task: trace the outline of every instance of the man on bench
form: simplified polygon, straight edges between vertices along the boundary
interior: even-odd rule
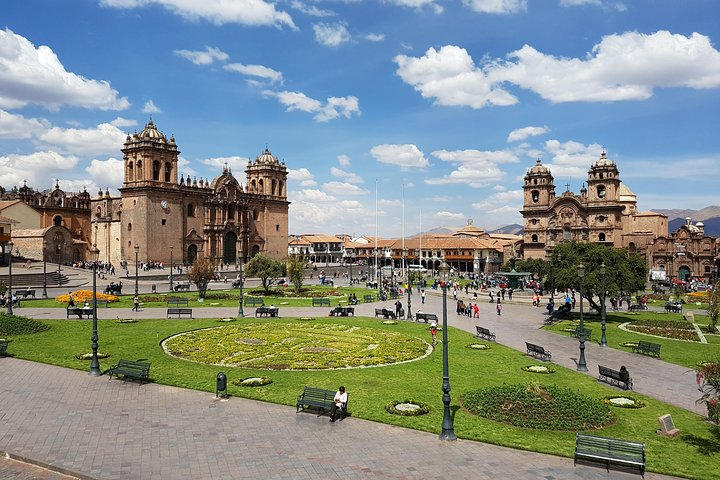
[[[347,394],[344,386],[340,386],[334,397],[330,412],[330,422],[335,422],[335,418],[337,410],[340,409],[341,413],[346,409],[347,401]]]

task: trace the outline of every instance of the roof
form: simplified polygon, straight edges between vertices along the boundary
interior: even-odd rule
[[[15,224],[19,223],[19,221],[0,215],[0,223],[7,224]]]
[[[621,183],[618,190],[618,195],[621,196],[636,196],[636,194],[630,190],[628,186],[624,183]]]
[[[319,234],[315,235],[314,233],[310,235],[301,235],[301,238],[309,242],[314,243],[322,242],[329,243],[342,243],[342,241],[336,237],[328,235]]]
[[[16,199],[17,200],[10,200],[0,201],[0,210],[4,209],[15,204],[20,203],[25,203],[20,200]]]
[[[303,238],[298,238],[294,237],[288,240],[288,245],[310,245],[310,242]]]

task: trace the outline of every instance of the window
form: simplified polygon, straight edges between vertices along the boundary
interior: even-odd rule
[[[171,180],[171,164],[168,162],[165,163],[165,168],[164,181],[166,182],[170,182]]]
[[[277,181],[274,179],[273,178],[271,185],[271,193],[274,197],[276,195]]]
[[[280,225],[278,224],[276,224],[276,231],[279,231]]]
[[[606,194],[606,190],[604,185],[598,185],[597,188],[597,195],[600,199],[604,198]]]
[[[128,223],[127,228],[128,231],[132,231],[132,223]]]
[[[190,217],[194,217],[195,215],[195,209],[194,204],[191,203],[187,205],[187,216]]]
[[[604,242],[606,241],[606,237],[605,233],[599,233],[599,238],[598,238],[600,242]]]
[[[164,225],[162,226],[166,225],[166,219],[162,219],[161,221],[161,225]]]
[[[158,161],[154,161],[153,164],[153,181],[159,181],[160,177],[160,162]]]
[[[538,241],[538,236],[537,234],[533,234],[531,238],[531,242],[533,243],[537,243]]]
[[[61,226],[62,224],[62,217],[58,215],[53,218],[53,225],[56,226]]]
[[[133,181],[134,179],[134,169],[133,162],[130,162],[128,165],[128,181]]]
[[[259,212],[258,209],[254,209],[253,212],[253,220],[258,220],[259,216]]]
[[[540,191],[534,190],[531,193],[532,201],[533,203],[537,203],[539,200]]]
[[[571,231],[570,227],[565,227],[563,231],[563,240],[569,241],[570,239],[571,241]]]

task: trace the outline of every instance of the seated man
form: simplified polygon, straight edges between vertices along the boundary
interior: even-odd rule
[[[334,397],[330,412],[330,422],[334,422],[337,410],[339,409],[343,412],[346,408],[347,400],[347,394],[344,386],[340,386]]]

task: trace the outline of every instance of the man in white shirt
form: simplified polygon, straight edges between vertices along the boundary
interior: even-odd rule
[[[344,410],[346,407],[348,396],[345,390],[345,386],[340,386],[338,392],[336,392],[330,412],[330,422],[335,422],[335,415],[338,409]]]

